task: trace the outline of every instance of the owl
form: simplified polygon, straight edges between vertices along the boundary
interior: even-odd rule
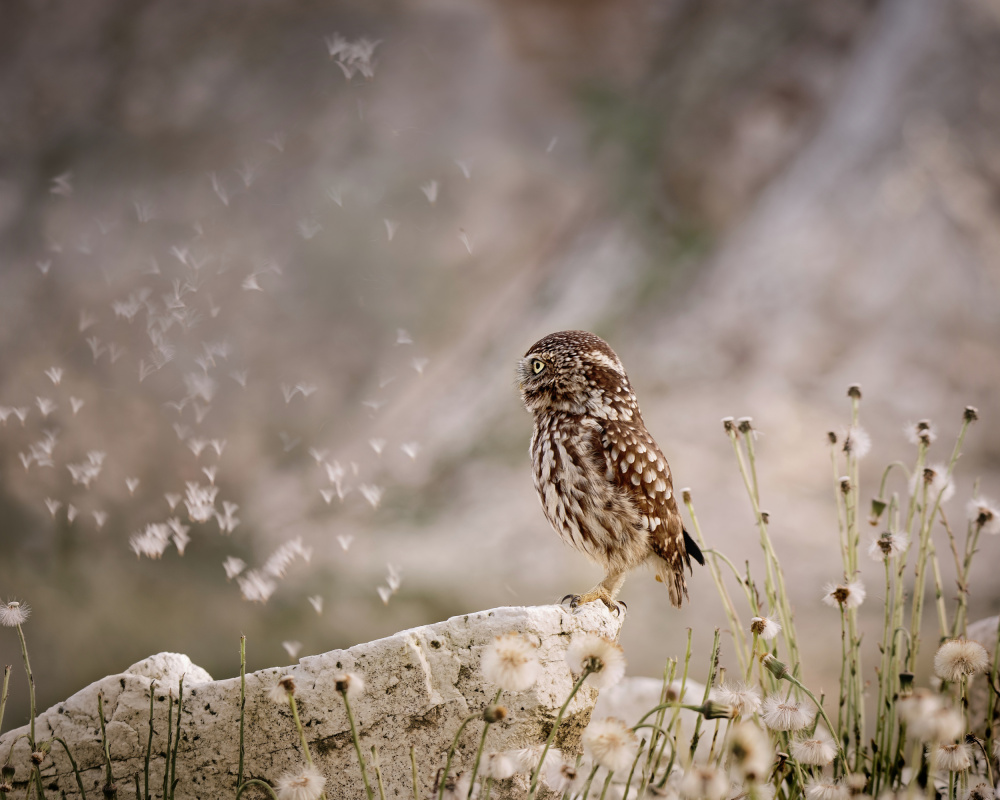
[[[628,572],[644,563],[653,567],[657,579],[667,586],[672,604],[678,608],[687,594],[684,567],[691,568],[691,558],[704,565],[703,554],[684,528],[673,491],[671,473],[662,452],[646,428],[628,378],[618,356],[603,339],[586,331],[563,331],[550,334],[533,345],[517,365],[517,379],[523,403],[535,420],[530,449],[534,484],[547,520],[564,541],[604,568],[605,578],[584,595],[567,595],[573,607],[600,599],[611,609],[617,609],[616,598]]]

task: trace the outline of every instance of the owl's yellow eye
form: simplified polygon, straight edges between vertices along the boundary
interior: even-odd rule
[[[532,361],[532,367],[534,374],[539,374],[545,367],[545,363],[537,358]]]

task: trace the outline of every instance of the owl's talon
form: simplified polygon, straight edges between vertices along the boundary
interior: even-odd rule
[[[615,601],[613,611],[617,617],[623,614],[627,614],[627,604],[623,601]]]
[[[568,603],[571,609],[576,609],[579,604],[581,599],[580,595],[574,594],[568,594],[564,596],[560,602],[561,605]]]

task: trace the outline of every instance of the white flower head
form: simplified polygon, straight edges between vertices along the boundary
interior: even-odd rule
[[[759,726],[749,721],[742,721],[733,726],[730,732],[728,747],[732,764],[747,781],[759,782],[766,781],[775,759],[775,751],[770,738]]]
[[[853,425],[844,431],[842,448],[845,454],[851,455],[860,460],[866,456],[870,451],[871,447],[871,438],[864,428],[857,425]]]
[[[587,678],[587,682],[599,690],[609,688],[617,684],[624,676],[626,664],[622,648],[615,642],[593,633],[585,633],[575,637],[567,648],[566,659],[570,669],[575,674],[581,673],[588,667],[595,669]]]
[[[362,694],[365,690],[365,683],[362,677],[356,673],[350,672],[344,672],[334,676],[334,681],[335,689],[339,692],[346,695],[349,699],[353,699]]]
[[[928,755],[936,759],[936,763],[939,769],[952,772],[963,772],[972,766],[971,750],[968,744],[962,742],[959,743],[937,745]]]
[[[541,777],[543,783],[557,795],[561,796],[567,793],[572,795],[580,789],[585,780],[583,772],[574,765],[566,762],[561,757],[553,760],[551,757],[546,759]]]
[[[10,600],[6,604],[0,603],[0,626],[9,627],[16,627],[22,625],[29,617],[31,610],[29,605],[15,600]]]
[[[908,440],[915,445],[923,444],[929,446],[938,437],[930,420],[923,419],[915,423],[909,423],[903,428]]]
[[[498,637],[484,649],[481,663],[484,676],[491,683],[507,691],[522,692],[534,685],[540,675],[540,667],[536,653],[536,646],[520,634],[511,632]]]
[[[830,582],[824,588],[823,602],[832,607],[844,609],[856,608],[862,604],[866,596],[866,592],[862,583],[859,579],[851,582],[839,584]]]
[[[279,778],[275,785],[278,800],[318,800],[322,794],[326,779],[314,765],[308,765],[299,771],[286,773]]]
[[[779,695],[771,695],[764,700],[762,708],[761,717],[765,725],[773,731],[796,731],[804,729],[811,723],[815,715],[815,710],[803,704],[786,699]]]
[[[966,507],[969,521],[973,524],[978,526],[982,532],[994,535],[1000,533],[1000,508],[990,499],[979,496],[971,498]]]
[[[948,474],[948,469],[946,465],[938,463],[926,466],[921,472],[915,472],[909,482],[909,491],[911,495],[922,493],[926,484],[928,502],[932,504],[937,502],[944,503],[951,499],[955,491],[955,485],[953,480]]]
[[[984,781],[969,787],[968,791],[961,795],[962,800],[996,800],[996,794],[992,785]]]
[[[636,756],[638,747],[637,735],[619,719],[611,717],[598,720],[592,720],[585,730],[582,737],[584,749],[596,763],[610,771],[622,773],[628,770]]]
[[[815,766],[824,766],[831,763],[836,755],[836,749],[833,741],[825,736],[816,736],[812,738],[798,740],[793,743],[791,749],[793,758],[801,764]]]
[[[778,622],[769,617],[752,617],[750,626],[751,632],[763,639],[768,640],[775,638],[782,628]]]
[[[886,531],[870,543],[868,550],[868,555],[873,561],[883,562],[888,558],[896,558],[905,550],[909,543],[909,537],[904,533]]]
[[[964,734],[965,727],[962,715],[953,709],[945,706],[942,697],[928,690],[921,688],[900,699],[899,704],[900,713],[907,726],[908,732],[918,739],[928,742],[953,742]]]
[[[295,694],[295,682],[293,677],[289,675],[285,675],[278,678],[275,684],[268,689],[267,696],[273,702],[280,705],[286,705],[290,697]]]
[[[967,676],[987,671],[990,665],[989,656],[985,648],[978,641],[962,639],[952,639],[943,643],[935,654],[934,663],[935,674],[944,680],[953,682],[957,681],[963,676]]]
[[[730,706],[737,716],[745,718],[751,716],[760,709],[762,700],[759,689],[755,686],[743,682],[737,683],[730,683],[724,681],[715,694],[715,699],[719,702]]]
[[[694,765],[687,770],[678,787],[681,796],[690,800],[725,800],[728,794],[730,786],[729,780],[717,769],[710,766],[702,766]]]
[[[485,778],[491,778],[495,780],[502,780],[511,777],[516,773],[518,764],[514,757],[507,752],[494,752],[483,755],[480,767],[480,774]]]
[[[810,800],[847,800],[850,796],[850,790],[842,783],[823,778],[809,781],[806,788],[806,797]]]
[[[544,746],[540,744],[529,747],[507,751],[507,755],[512,759],[515,765],[515,772],[519,774],[524,773],[531,773],[538,764],[541,757]],[[562,752],[556,748],[550,748],[546,756],[546,764],[550,760],[562,760]]]

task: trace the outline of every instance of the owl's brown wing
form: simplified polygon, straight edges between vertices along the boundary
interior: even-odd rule
[[[638,424],[621,421],[606,421],[600,433],[601,443],[605,459],[606,477],[636,503],[649,534],[649,544],[657,558],[657,578],[667,586],[672,604],[679,608],[687,593],[684,571],[685,562],[690,570],[690,554],[700,561],[701,552],[687,534],[674,496],[670,469],[665,458],[656,443],[639,420]]]

